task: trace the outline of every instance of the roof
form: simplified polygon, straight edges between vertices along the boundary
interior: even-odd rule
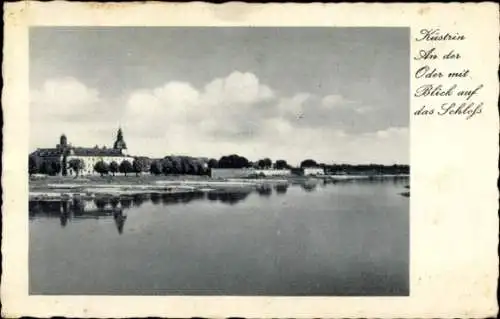
[[[71,155],[80,156],[126,156],[118,149],[94,148],[91,148],[75,147],[77,148],[72,148],[70,152]]]
[[[70,153],[67,155],[80,156],[117,156],[130,157],[125,155],[124,155],[120,149],[95,148],[73,147],[69,149]],[[55,148],[38,148],[35,152],[31,153],[36,156],[43,157],[58,157],[63,155],[63,149]]]
[[[62,155],[62,151],[61,149],[53,148],[40,148],[31,154],[42,157],[53,157],[60,156]]]

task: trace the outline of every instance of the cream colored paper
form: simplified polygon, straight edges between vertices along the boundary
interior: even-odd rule
[[[162,316],[167,317],[228,317],[269,318],[283,317],[304,318],[315,317],[444,318],[461,317],[476,318],[494,316],[498,310],[496,301],[498,220],[497,164],[498,152],[498,114],[497,110],[498,82],[496,72],[498,64],[498,5],[492,3],[468,4],[254,4],[233,3],[220,5],[198,3],[182,4],[143,3],[103,4],[56,2],[46,3],[20,2],[5,5],[4,60],[4,88],[2,98],[4,116],[3,189],[3,238],[2,242],[3,270],[1,287],[2,311],[5,317],[31,316],[108,317]],[[28,182],[26,173],[29,135],[28,106],[29,93],[28,30],[30,26],[56,26],[259,26],[406,26],[411,28],[411,117],[410,121],[411,171],[411,202],[410,297],[230,297],[28,296]],[[444,60],[427,61],[432,68],[470,70],[470,78],[464,81],[472,88],[480,84],[485,85],[470,100],[484,103],[480,112],[469,119],[455,115],[413,115],[423,105],[438,105],[451,99],[414,97],[415,90],[430,80],[414,78],[415,72],[426,63],[414,59],[420,50],[432,47],[443,54],[452,49],[462,54],[454,67]],[[416,41],[422,29],[432,28],[466,36],[463,41]],[[458,81],[445,78],[434,81],[445,86]]]

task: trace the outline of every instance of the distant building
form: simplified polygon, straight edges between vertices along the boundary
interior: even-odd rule
[[[44,162],[55,163],[59,163],[61,168],[60,175],[75,175],[76,173],[69,167],[68,163],[74,159],[80,159],[83,163],[83,169],[79,171],[79,175],[93,175],[97,174],[94,169],[95,164],[100,161],[102,161],[108,164],[114,161],[119,165],[125,160],[133,162],[134,157],[128,155],[127,148],[121,128],[118,128],[117,136],[112,148],[102,147],[101,148],[96,145],[95,147],[75,147],[68,143],[67,137],[63,134],[60,138],[60,143],[54,148],[39,148],[29,156],[35,156],[39,158]]]
[[[324,168],[316,167],[306,167],[308,168],[304,168],[303,171],[304,176],[308,176],[317,175],[315,176],[321,175],[325,175],[325,171]]]
[[[273,176],[275,177],[280,176],[282,177],[289,176],[292,174],[290,169],[266,169],[244,168],[238,168],[234,169],[230,168],[212,168],[211,171],[211,178],[238,178],[257,177],[261,176],[265,177],[269,177]]]

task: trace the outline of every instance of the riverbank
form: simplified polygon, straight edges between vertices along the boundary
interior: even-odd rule
[[[36,178],[30,179],[29,188],[29,194],[30,200],[52,200],[77,198],[84,199],[89,199],[103,197],[116,197],[129,196],[144,193],[156,193],[160,194],[169,193],[178,193],[207,192],[216,190],[235,189],[242,190],[251,189],[263,184],[265,180],[234,180],[230,179],[222,180],[215,180],[205,176],[158,176],[148,175],[136,176],[132,175],[130,176],[88,176],[76,178],[72,177],[53,177],[49,176],[42,178]],[[265,183],[287,183],[286,180],[266,180]]]
[[[29,184],[29,194],[30,200],[52,200],[77,198],[88,199],[100,197],[112,197],[127,196],[144,193],[171,193],[204,192],[228,190],[239,190],[243,191],[250,190],[268,185],[285,184],[297,184],[332,183],[356,180],[366,180],[396,178],[405,178],[405,176],[389,175],[365,176],[342,175],[308,176],[272,177],[254,178],[239,178],[213,179],[207,176],[194,176],[182,175],[164,176],[144,175],[138,176],[130,175],[128,176],[88,176],[76,178],[75,177],[49,176],[31,178]]]

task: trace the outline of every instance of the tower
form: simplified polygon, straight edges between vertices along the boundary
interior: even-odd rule
[[[127,147],[123,137],[123,133],[122,132],[121,127],[120,127],[117,132],[117,135],[116,140],[113,146],[114,149],[117,149],[123,152],[125,150],[126,152],[127,148]]]
[[[58,148],[61,153],[61,172],[63,176],[67,176],[67,156],[69,152],[68,144],[67,142],[67,138],[65,134],[60,135],[60,142],[58,146]]]
[[[60,146],[63,148],[67,146],[67,138],[65,134],[62,134],[60,138]]]

